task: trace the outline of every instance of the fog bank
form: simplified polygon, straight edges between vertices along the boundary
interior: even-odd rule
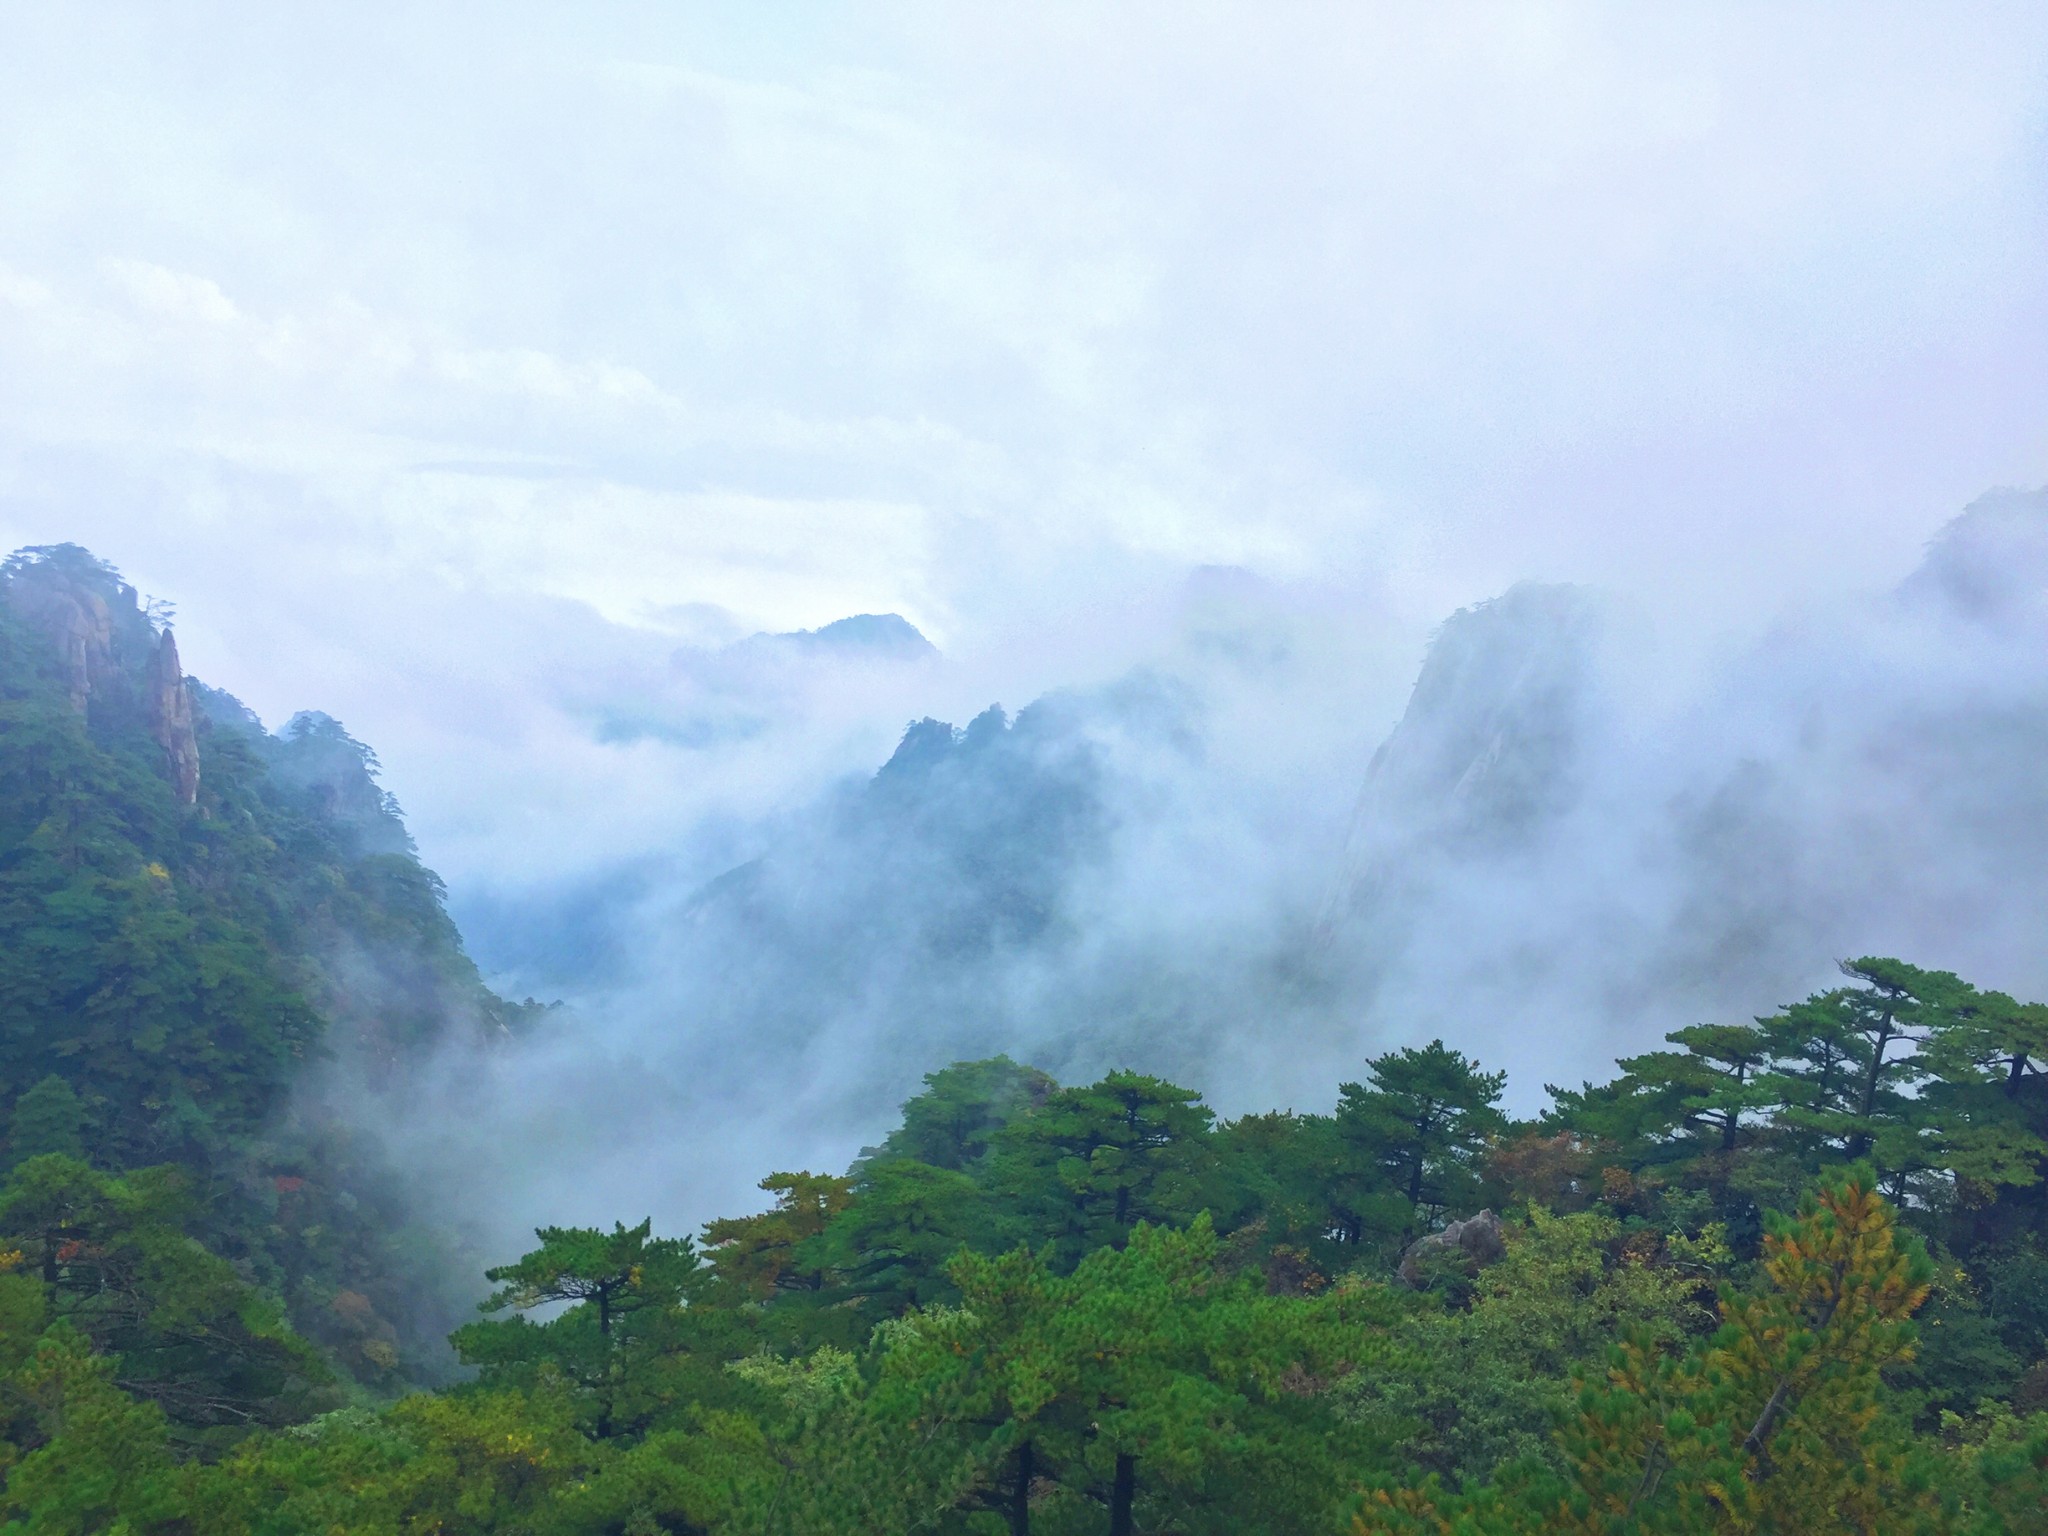
[[[1359,717],[1368,696],[1333,663],[1369,660],[1356,613],[1236,572],[1201,572],[1183,594],[1172,648],[1113,682],[911,726],[887,760],[796,807],[728,832],[713,874],[705,838],[576,884],[459,908],[484,959],[516,958],[522,980],[557,986],[569,1009],[516,1051],[449,1063],[435,1089],[461,1110],[396,1130],[420,1164],[460,1163],[465,1197],[581,1219],[648,1209],[678,1228],[742,1204],[771,1163],[837,1168],[882,1132],[922,1074],[955,1059],[1007,1052],[1073,1081],[1126,1065],[1198,1086],[1225,1114],[1275,1106],[1323,1110],[1372,1053],[1441,1036],[1510,1073],[1514,1107],[1539,1108],[1544,1082],[1574,1083],[1687,1023],[1765,1013],[1828,981],[1837,957],[1891,952],[2032,997],[2048,993],[2048,795],[2037,772],[2048,728],[2048,494],[1987,496],[1942,533],[1910,579],[1865,601],[1790,613],[1759,643],[1712,655],[1654,644],[1655,628],[1625,594],[1525,584],[1448,618],[1432,639],[1405,707],[1374,748]],[[898,663],[928,684],[945,660],[920,652]],[[563,923],[587,940],[550,950],[535,937]],[[1397,666],[1398,641],[1383,635],[1373,665]],[[811,653],[801,662],[835,678],[844,661]]]

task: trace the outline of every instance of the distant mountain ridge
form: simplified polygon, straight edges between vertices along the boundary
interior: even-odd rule
[[[1706,1014],[1803,991],[1811,955],[1894,949],[2039,988],[2023,957],[2048,951],[2048,926],[2028,915],[2048,908],[2048,791],[2031,764],[2048,754],[2048,492],[2000,491],[1980,498],[1930,540],[1924,560],[1890,595],[1777,631],[1674,711],[1655,716],[1617,684],[1620,634],[1585,593],[1523,587],[1448,620],[1429,653],[1406,711],[1367,771],[1358,819],[1324,924],[1333,955],[1363,976],[1369,1005],[1386,1018],[1433,1021],[1474,1009],[1522,1019],[1534,1039],[1563,1030],[1618,1038],[1628,1019],[1654,1012]]]
[[[597,729],[600,741],[621,742],[650,739],[696,751],[755,738],[767,730],[779,707],[852,678],[908,672],[937,660],[941,654],[914,625],[896,613],[852,615],[811,630],[757,633],[720,645],[688,645],[676,649],[669,658],[673,689],[669,697],[649,696],[628,707],[608,706]]]
[[[1029,1049],[1060,1071],[1105,1058],[1188,1074],[1229,1035],[1225,1012],[1244,1005],[1365,1042],[1427,1037],[1480,1013],[1510,1032],[1519,1080],[1539,1081],[1578,1051],[1591,1061],[1685,1019],[1756,1007],[1811,989],[1813,956],[1876,950],[1928,954],[1969,973],[1999,975],[2000,958],[2047,952],[2048,840],[2048,795],[2029,768],[2048,747],[2048,494],[2008,492],[1982,498],[1932,540],[1924,563],[1889,596],[1776,634],[1683,699],[1652,705],[1624,681],[1634,642],[1615,599],[1582,587],[1524,584],[1448,618],[1427,650],[1406,708],[1367,766],[1353,828],[1317,890],[1235,932],[1189,929],[1172,942],[1114,908],[1124,848],[1176,836],[1165,792],[1138,763],[1196,782],[1203,773],[1199,701],[1153,684],[1041,700],[1015,719],[913,723],[871,781],[835,797],[756,861],[693,898],[666,978],[693,1017],[756,1021],[791,1049],[936,1031],[962,1054]]]
[[[938,649],[911,623],[896,613],[854,615],[833,621],[814,630],[756,634],[725,648],[728,653],[782,650],[809,655],[821,654],[845,658],[862,657],[908,660],[936,657]]]

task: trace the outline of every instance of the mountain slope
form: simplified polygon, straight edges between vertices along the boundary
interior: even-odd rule
[[[2048,800],[2038,771],[2048,732],[2048,493],[2000,492],[1981,499],[1933,538],[1920,568],[1877,600],[1812,611],[1663,701],[1615,681],[1648,664],[1587,604],[1525,586],[1445,624],[1405,712],[1369,770],[1345,867],[1326,913],[1330,961],[1356,976],[1362,1008],[1406,1038],[1487,1018],[1508,1044],[1501,1058],[1524,1078],[1564,1073],[1650,1036],[1649,1020],[1744,1016],[1816,985],[1815,956],[1906,951],[2024,992],[2048,983],[2037,957],[2048,948]]]
[[[72,1145],[110,1171],[171,1162],[194,1182],[204,1239],[283,1301],[300,1329],[327,1342],[365,1379],[392,1381],[440,1357],[449,1273],[428,1281],[399,1178],[324,1105],[335,1096],[374,1088],[443,1040],[503,1034],[521,1013],[485,989],[442,908],[440,883],[417,862],[394,805],[374,781],[375,758],[326,717],[304,716],[273,738],[232,698],[181,677],[173,638],[113,569],[73,546],[23,551],[0,568],[0,1128],[8,1161]]]

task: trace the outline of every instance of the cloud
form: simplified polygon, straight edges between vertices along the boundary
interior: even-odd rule
[[[475,931],[554,977],[576,1010],[514,1050],[452,1055],[431,1091],[459,1097],[460,1117],[404,1116],[392,1129],[414,1167],[491,1168],[502,1210],[461,1180],[465,1210],[512,1226],[536,1206],[565,1219],[648,1209],[673,1227],[743,1203],[768,1164],[837,1168],[882,1132],[921,1074],[948,1060],[1005,1052],[1075,1081],[1127,1064],[1198,1086],[1221,1111],[1326,1108],[1372,1054],[1439,1036],[1509,1072],[1511,1107],[1535,1113],[1548,1083],[1575,1084],[1687,1023],[1763,1015],[1833,982],[1836,958],[1892,952],[2033,998],[2048,994],[2040,915],[2048,909],[2048,803],[2032,768],[2047,743],[2048,492],[1987,498],[1937,541],[1924,567],[1892,593],[1857,605],[1817,603],[1763,641],[1699,662],[1664,650],[1627,599],[1525,583],[1444,623],[1394,731],[1372,756],[1345,847],[1347,764],[1362,757],[1324,670],[1336,644],[1308,591],[1208,571],[1182,596],[1175,642],[1153,667],[966,723],[917,722],[885,766],[750,826],[716,863],[647,859],[480,909]],[[1252,690],[1280,702],[1268,717],[1247,706]]]
[[[579,11],[377,6],[284,15],[225,5],[15,8],[0,40],[0,540],[84,542],[179,607],[186,664],[276,721],[315,705],[376,745],[428,858],[470,908],[588,889],[629,863],[669,890],[760,849],[844,777],[882,762],[907,722],[1106,686],[1147,666],[1190,681],[1209,776],[1154,772],[1101,908],[1161,886],[1180,846],[1206,875],[1181,887],[1189,906],[1328,881],[1314,872],[1442,617],[1525,579],[1596,584],[1636,604],[1659,658],[1616,685],[1672,702],[1786,614],[1892,586],[1940,520],[1988,485],[2048,482],[2048,215],[2039,148],[2048,102],[2039,9],[1474,6],[819,7],[796,17],[648,4]],[[934,669],[791,687],[715,744],[616,724],[700,717],[674,649],[883,611],[905,614],[945,649]],[[1192,569],[1246,567],[1262,596],[1188,595]],[[1203,620],[1202,604],[1259,608],[1257,624]]]

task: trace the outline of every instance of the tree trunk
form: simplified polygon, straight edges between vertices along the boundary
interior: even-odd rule
[[[1135,1457],[1125,1454],[1118,1454],[1116,1461],[1111,1503],[1111,1517],[1110,1536],[1133,1536],[1132,1514],[1135,1491]]]
[[[1872,1112],[1881,1075],[1885,1052],[1893,1035],[1888,1017],[1885,1028],[1873,1040],[1873,1058],[1864,1083],[1860,1102],[1859,1119],[1867,1120]],[[1872,1139],[1867,1132],[1859,1131],[1851,1137],[1846,1154],[1853,1159],[1862,1157],[1869,1147]]]
[[[1886,1027],[1873,1040],[1873,1058],[1863,1086],[1859,1113],[1861,1117],[1868,1117],[1874,1108],[1875,1095],[1880,1082],[1885,1053],[1893,1033]]]
[[[1027,1440],[1018,1448],[1016,1475],[1010,1518],[1011,1536],[1029,1536],[1030,1522],[1029,1500],[1035,1460],[1033,1443]]]
[[[595,1432],[596,1438],[601,1440],[610,1439],[612,1432],[612,1382],[615,1372],[615,1363],[610,1353],[611,1312],[609,1288],[601,1285],[595,1293],[598,1304],[601,1336],[606,1341],[606,1384],[603,1390]]]
[[[1722,1152],[1732,1154],[1737,1144],[1740,1110],[1739,1105],[1732,1105],[1724,1112],[1722,1142]],[[1746,1076],[1748,1063],[1744,1061],[1737,1064],[1734,1071],[1734,1082],[1738,1091],[1746,1085]]]
[[[1747,1475],[1752,1482],[1761,1483],[1773,1475],[1775,1468],[1768,1452],[1769,1441],[1790,1400],[1790,1377],[1780,1381],[1742,1445],[1742,1449],[1755,1460]]]

